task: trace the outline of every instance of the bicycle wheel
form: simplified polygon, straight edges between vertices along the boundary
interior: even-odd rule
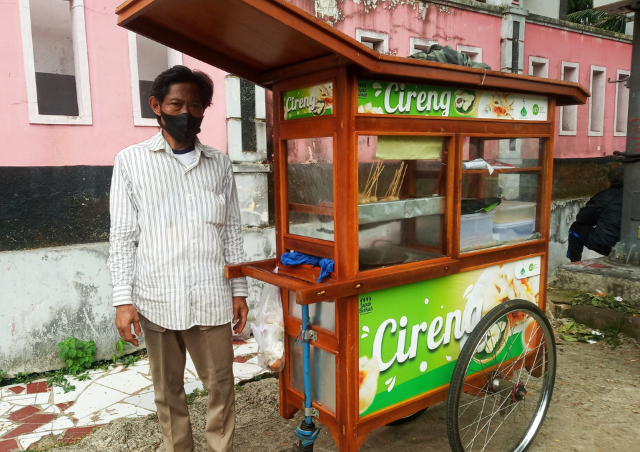
[[[453,372],[447,403],[447,429],[450,446],[454,452],[491,451],[525,451],[532,443],[543,422],[551,399],[556,374],[556,352],[554,336],[549,321],[537,306],[526,300],[513,300],[501,304],[485,315],[473,331],[462,349]]]

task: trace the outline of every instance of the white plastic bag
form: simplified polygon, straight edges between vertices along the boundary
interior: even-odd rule
[[[258,357],[258,362],[261,367],[270,371],[279,372],[284,368],[284,328],[282,304],[279,288],[273,285],[265,284],[259,301],[255,307],[255,314],[256,318],[255,323],[251,323],[253,334],[259,346]]]

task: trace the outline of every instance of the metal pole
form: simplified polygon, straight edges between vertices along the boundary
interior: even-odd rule
[[[625,163],[621,235],[619,250],[629,257],[628,262],[632,262],[635,253],[640,253],[640,161]],[[637,16],[634,21],[631,68],[627,84],[629,91],[629,99],[627,133],[626,152],[628,156],[640,156],[640,14],[636,11]]]

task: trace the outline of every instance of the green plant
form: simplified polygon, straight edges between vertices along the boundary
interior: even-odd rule
[[[35,378],[32,375],[21,372],[18,372],[14,377],[14,382],[20,384],[28,384],[32,382]]]
[[[571,321],[557,328],[557,330],[561,339],[568,342],[583,342],[594,343],[603,339],[604,339],[604,335],[584,325]]]
[[[608,326],[602,329],[604,336],[604,341],[613,349],[617,348],[623,344],[622,340],[620,337],[623,322],[619,322]]]
[[[47,379],[47,385],[52,386],[56,386],[60,387],[67,393],[76,389],[77,388],[73,385],[66,379],[64,370],[57,370],[51,377]]]
[[[115,352],[112,356],[112,360],[114,365],[115,365],[119,354],[121,358],[124,354],[124,348],[130,344],[121,338],[116,342],[115,347]]]
[[[94,360],[96,350],[95,341],[84,341],[71,337],[67,337],[66,339],[58,344],[59,351],[59,356],[66,364],[68,372],[73,375],[77,375],[78,373],[90,368]]]
[[[4,371],[0,369],[0,385],[6,378],[7,380],[7,373]]]
[[[191,393],[187,395],[187,401],[188,405],[191,405],[196,397],[199,397],[208,395],[208,391],[207,390],[203,388],[204,389],[194,389]]]
[[[640,300],[627,300],[620,297],[601,296],[593,293],[579,293],[572,299],[572,305],[576,305],[579,304],[612,309],[629,314],[640,314]]]
[[[137,362],[139,358],[138,357],[138,356],[131,354],[133,355],[128,355],[123,357],[123,364],[125,368],[127,368],[131,365]]]

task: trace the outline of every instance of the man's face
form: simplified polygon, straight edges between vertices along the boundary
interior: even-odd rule
[[[161,116],[161,112],[167,115],[171,115],[176,116],[184,113],[188,113],[197,118],[202,118],[204,114],[204,110],[198,86],[192,83],[177,83],[170,86],[169,90],[161,104],[153,97],[150,98],[150,104],[154,112],[157,116]],[[162,120],[163,125],[166,125],[163,118]]]

